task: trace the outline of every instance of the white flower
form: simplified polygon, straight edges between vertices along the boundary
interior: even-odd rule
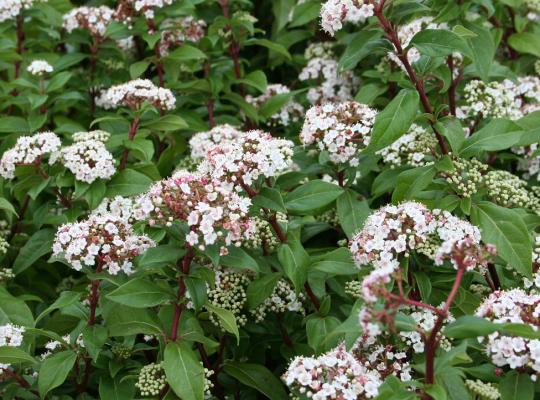
[[[5,21],[14,19],[20,15],[21,11],[27,9],[31,8],[34,3],[34,0],[0,0],[0,23]],[[40,0],[45,2],[47,0]]]
[[[27,68],[27,71],[31,73],[33,75],[42,75],[46,73],[50,73],[53,72],[53,68],[47,61],[43,60],[33,60]]]
[[[303,106],[291,99],[282,106],[283,107],[270,117],[273,122],[285,126],[292,122],[297,122],[303,114],[304,110]],[[278,95],[284,95],[290,93],[290,89],[286,86],[281,84],[269,84],[265,93],[261,94],[260,96],[254,97],[250,95],[246,96],[246,101],[259,109],[271,98]]]
[[[227,124],[217,125],[209,131],[197,133],[193,135],[189,141],[189,143],[191,150],[191,157],[196,158],[203,158],[209,150],[219,144],[234,142],[242,133],[239,129]]]
[[[172,110],[175,108],[176,100],[171,90],[157,86],[148,79],[136,79],[123,84],[113,86],[106,91],[102,92],[101,96],[96,99],[96,104],[106,109],[116,108],[120,106],[126,106],[138,111],[143,103],[147,102],[160,109],[167,110]]]
[[[22,343],[23,339],[23,335],[25,331],[25,327],[18,326],[11,323],[8,323],[0,326],[0,346],[19,347]]]
[[[108,26],[113,21],[114,15],[114,10],[106,6],[91,7],[81,6],[83,7],[74,8],[63,16],[63,27],[69,33],[76,29],[83,29],[88,31],[99,40],[103,40]]]
[[[342,28],[343,22],[359,23],[363,22],[368,18],[374,15],[374,4],[365,4],[363,0],[328,0],[322,5],[321,12],[321,27],[332,36]]]
[[[16,166],[21,165],[39,164],[42,158],[48,154],[57,151],[61,144],[60,139],[52,132],[43,132],[28,136],[22,136],[18,138],[14,147],[5,152],[0,160],[0,175],[7,179],[13,179]]]

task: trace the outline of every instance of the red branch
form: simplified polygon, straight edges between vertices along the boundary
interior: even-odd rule
[[[129,141],[133,141],[136,135],[140,119],[139,117],[135,117],[131,124],[130,129],[128,135],[128,139]],[[122,157],[119,168],[121,170],[125,169],[129,154],[129,149],[125,147]]]
[[[186,287],[184,279],[185,276],[189,275],[190,267],[192,261],[195,255],[191,246],[186,254],[182,259],[182,263],[177,267],[181,268],[181,273],[178,278],[178,284],[177,301],[174,307],[174,314],[171,331],[171,335],[170,337],[172,341],[176,341],[178,336],[178,328],[182,313],[185,307],[185,303],[184,303],[186,291]]]
[[[401,43],[396,30],[392,24],[387,20],[383,13],[383,9],[385,4],[385,0],[381,0],[379,5],[375,4],[374,12],[381,26],[385,32],[388,39],[394,45],[396,55],[402,63],[410,80],[414,85],[418,93],[425,112],[429,114],[433,114],[433,108],[430,103],[424,88],[424,82],[418,78],[414,70],[408,60],[406,51],[402,48]],[[448,154],[448,148],[444,138],[440,133],[431,120],[430,123],[435,134],[439,144],[442,154]]]

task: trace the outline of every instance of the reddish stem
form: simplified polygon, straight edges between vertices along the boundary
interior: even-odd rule
[[[177,265],[181,268],[181,273],[178,279],[178,284],[177,301],[174,307],[174,315],[172,324],[171,335],[171,340],[176,341],[178,337],[178,328],[182,313],[185,307],[184,300],[186,292],[186,287],[184,279],[185,276],[189,275],[190,267],[192,261],[195,255],[192,248],[190,247],[187,253],[182,259],[181,265]]]
[[[374,12],[381,26],[385,32],[388,39],[394,45],[396,55],[402,63],[410,80],[414,85],[418,93],[425,112],[429,114],[433,114],[433,108],[430,103],[424,88],[424,82],[418,78],[414,70],[408,60],[406,52],[402,48],[401,43],[396,30],[383,14],[383,10],[385,1],[381,0],[378,6],[375,4]],[[434,123],[430,121],[431,126],[435,134],[441,150],[442,154],[448,154],[448,149],[444,137],[439,132]]]
[[[12,226],[10,233],[9,240],[18,233],[21,227],[21,225],[28,207],[30,199],[30,195],[26,195],[18,214],[18,219],[16,223]]]
[[[156,59],[156,64],[155,64],[158,75],[159,83],[159,87],[164,87],[164,72],[161,58],[160,47],[160,39],[154,44],[154,51]],[[153,19],[145,19],[150,33],[156,32],[155,24]]]
[[[138,127],[140,120],[139,116],[135,117],[131,124],[130,129],[128,135],[128,139],[129,141],[133,141],[136,135]],[[119,168],[121,170],[125,169],[129,154],[129,149],[125,147],[122,157]]]

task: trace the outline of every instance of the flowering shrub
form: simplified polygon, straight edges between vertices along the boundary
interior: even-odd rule
[[[429,400],[540,400],[540,4],[539,0],[262,0],[127,0],[92,2],[0,0],[0,393],[1,399],[185,399]]]

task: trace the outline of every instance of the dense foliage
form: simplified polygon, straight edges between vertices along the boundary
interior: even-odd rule
[[[530,400],[540,397],[540,186],[540,2],[536,0],[124,0],[73,5],[66,0],[0,0],[0,398],[5,399],[179,399],[341,399]]]

